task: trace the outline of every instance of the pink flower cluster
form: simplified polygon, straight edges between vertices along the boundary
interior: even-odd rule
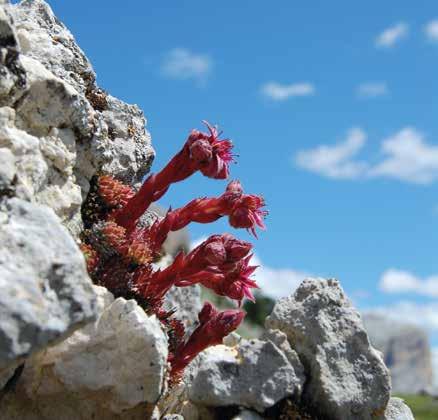
[[[199,325],[190,336],[186,337],[181,323],[162,307],[164,297],[171,287],[183,287],[199,284],[220,295],[236,301],[240,308],[243,298],[254,300],[252,290],[258,286],[251,277],[257,266],[250,266],[252,245],[229,234],[213,235],[187,254],[180,252],[171,265],[163,269],[154,269],[153,263],[161,257],[163,244],[170,232],[179,230],[191,223],[209,223],[228,216],[229,224],[235,228],[246,228],[256,237],[256,227],[265,228],[263,220],[267,213],[263,208],[265,203],[260,196],[245,194],[239,181],[231,181],[223,194],[218,197],[198,198],[175,210],[169,210],[163,219],[145,227],[138,221],[152,203],[162,197],[172,184],[184,180],[197,171],[210,178],[225,179],[229,177],[229,164],[233,162],[232,145],[230,139],[219,139],[218,130],[207,123],[208,132],[192,131],[182,148],[160,172],[150,175],[136,193],[131,187],[107,175],[100,176],[94,193],[97,197],[91,197],[94,212],[99,215],[97,222],[83,233],[83,242],[82,246],[90,274],[95,282],[105,286],[117,296],[136,299],[148,313],[155,313],[167,328],[170,338],[170,360],[173,376],[179,377],[189,362],[201,351],[210,346],[221,342],[222,338],[238,327],[244,317],[244,312],[238,309],[219,312],[207,301],[199,315]],[[101,208],[96,209],[96,203],[100,203]]]

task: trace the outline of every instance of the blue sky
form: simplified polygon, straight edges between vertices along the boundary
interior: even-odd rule
[[[430,1],[370,1],[361,3],[348,1],[231,1],[213,2],[197,1],[159,2],[145,1],[103,2],[52,0],[51,4],[58,17],[66,23],[93,64],[101,87],[123,100],[137,104],[144,110],[157,154],[153,169],[158,170],[182,144],[191,128],[200,128],[202,118],[217,123],[234,142],[239,164],[232,166],[232,176],[241,180],[247,191],[265,195],[270,214],[266,222],[269,229],[256,240],[256,254],[265,267],[260,276],[266,293],[288,294],[305,273],[339,278],[359,309],[371,308],[422,324],[431,331],[434,345],[438,346],[438,108],[438,8]],[[162,204],[180,206],[195,196],[220,194],[225,187],[224,183],[196,176],[182,184],[174,185]],[[210,226],[196,225],[191,230],[193,238],[230,230],[226,223],[220,222]],[[247,240],[246,232],[234,232]]]

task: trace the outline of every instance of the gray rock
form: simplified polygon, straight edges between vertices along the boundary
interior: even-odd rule
[[[223,339],[223,344],[227,346],[228,347],[234,347],[238,345],[242,339],[242,338],[238,333],[234,332],[231,333]]]
[[[184,420],[184,417],[182,415],[176,414],[170,414],[166,415],[161,419],[166,420]]]
[[[260,415],[255,412],[248,410],[242,410],[238,415],[233,417],[232,420],[263,420],[263,416],[262,418]]]
[[[261,340],[266,341],[271,341],[276,347],[282,351],[294,369],[301,382],[304,383],[306,379],[305,376],[304,368],[295,350],[292,349],[290,344],[288,341],[286,334],[279,330],[267,329],[263,333],[260,337]]]
[[[194,404],[209,407],[239,405],[262,412],[284,398],[291,396],[299,396],[303,386],[303,380],[297,374],[283,353],[271,341],[250,340],[242,340],[238,346],[232,348],[221,345],[212,347],[199,355],[195,362],[197,369],[192,382],[189,386],[188,393],[189,398]]]
[[[163,391],[164,376],[167,365],[167,339],[156,316],[148,317],[134,300],[115,299],[105,288],[94,286],[98,297],[98,309],[100,315],[95,323],[89,324],[73,333],[69,338],[39,354],[28,361],[20,381],[20,388],[14,398],[7,399],[2,409],[9,413],[13,413],[18,405],[32,407],[33,411],[44,413],[44,419],[59,419],[59,413],[69,412],[69,407],[75,406],[81,418],[93,418],[111,418],[135,416],[138,406],[156,402]],[[57,400],[56,406],[50,410],[46,403],[51,400]]]
[[[103,92],[95,83],[95,76],[90,64],[70,33],[54,15],[49,6],[43,0],[27,1],[0,9],[0,38],[2,42],[0,53],[0,135],[0,147],[10,149],[16,158],[17,180],[15,194],[22,198],[35,200],[52,208],[74,235],[78,235],[82,228],[80,213],[81,205],[88,192],[91,178],[98,172],[107,172],[129,183],[138,183],[148,170],[154,156],[149,135],[144,128],[145,120],[142,111],[136,106],[127,104]]]
[[[336,280],[314,279],[306,279],[291,296],[278,300],[271,315],[266,319],[266,327],[281,330],[286,334],[292,347],[297,353],[305,368],[307,378],[306,387],[303,397],[315,413],[329,419],[371,419],[378,413],[384,411],[390,396],[390,384],[389,373],[379,354],[370,344],[359,314],[353,307]]]
[[[13,14],[15,18],[18,38],[22,49],[22,53],[42,63],[49,71],[69,85],[94,108],[93,123],[95,130],[91,140],[82,145],[84,149],[79,151],[80,159],[84,159],[89,162],[79,162],[78,166],[82,172],[87,168],[87,164],[123,178],[126,182],[138,182],[148,170],[154,155],[150,142],[150,137],[144,128],[145,122],[143,114],[137,106],[127,104],[105,93],[95,83],[95,74],[89,61],[76,43],[72,34],[55,16],[49,5],[42,0],[26,0],[13,7]],[[88,159],[85,152],[92,152]],[[78,144],[84,139],[78,138]]]
[[[0,148],[0,195],[4,191],[10,189],[13,181],[16,174],[15,161],[15,157],[9,149],[4,148]]]
[[[13,198],[3,203],[0,213],[0,288],[2,292],[0,296],[0,368],[6,367],[19,359],[27,356],[55,341],[67,336],[80,326],[93,320],[96,316],[95,297],[91,282],[87,274],[83,257],[76,244],[51,210],[44,207]]]
[[[183,321],[188,330],[194,329],[198,321],[198,314],[202,308],[201,297],[201,290],[199,285],[195,285],[188,287],[172,287],[165,297],[164,304],[163,306],[168,310],[176,308],[175,317]]]
[[[2,6],[0,2],[0,106],[9,105],[15,101],[26,84],[26,77],[18,61],[19,51],[19,46],[13,20],[8,2],[4,2]]]
[[[362,318],[372,344],[374,346],[384,354],[385,363],[390,370],[392,383],[392,391],[395,393],[401,393],[414,394],[426,389],[432,388],[433,376],[430,342],[427,333],[418,327],[398,322],[378,314],[369,313],[363,315]]]
[[[384,420],[415,420],[411,410],[404,402],[401,398],[393,398],[390,399],[384,415]]]
[[[12,11],[15,22],[16,30],[22,53],[40,62],[57,77],[63,80],[80,93],[85,93],[89,83],[96,78],[90,63],[76,43],[70,31],[56,18],[48,4],[41,0],[25,0],[13,6]]]

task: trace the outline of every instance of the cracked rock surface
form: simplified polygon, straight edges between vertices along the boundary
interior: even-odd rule
[[[329,419],[371,419],[383,413],[390,397],[390,382],[389,373],[379,352],[371,346],[359,314],[348,299],[337,280],[329,279],[305,279],[292,296],[278,300],[271,314],[266,320],[266,327],[281,330],[286,334],[291,345],[304,365],[307,381],[303,397],[316,413]]]
[[[194,404],[214,407],[239,405],[257,410],[262,412],[284,398],[294,395],[299,396],[302,390],[304,378],[301,374],[302,369],[299,365],[296,373],[295,367],[290,364],[286,356],[270,341],[255,340],[241,340],[237,347],[216,346],[206,350],[198,358],[196,362],[196,372],[188,391],[189,398]]]
[[[95,294],[87,275],[83,257],[69,233],[59,222],[51,209],[15,198],[2,202],[0,216],[0,299],[0,369],[5,368],[10,364],[39,350],[49,343],[68,335],[80,326],[94,319],[96,313],[95,302]]]
[[[69,413],[72,407],[76,407],[76,412],[65,419],[76,418],[84,419],[95,418],[117,419],[121,418],[144,419],[147,411],[147,403],[151,404],[156,402],[163,391],[165,370],[167,355],[167,339],[156,316],[148,317],[134,300],[115,299],[104,287],[93,286],[98,297],[97,306],[100,314],[96,322],[89,324],[78,330],[61,343],[38,354],[27,362],[15,396],[6,397],[3,409],[10,418],[20,415],[30,419],[55,419],[58,412]],[[54,408],[49,401],[59,401]]]
[[[89,189],[91,177],[101,171],[109,173],[128,183],[138,183],[148,170],[154,156],[149,134],[145,129],[145,121],[142,111],[135,105],[127,104],[101,90],[96,84],[94,70],[66,27],[56,18],[47,3],[41,0],[25,0],[16,5],[6,5],[0,9],[0,147],[10,148],[16,159],[17,177],[15,189],[18,196],[36,201],[52,208],[75,236],[83,229],[79,209]]]

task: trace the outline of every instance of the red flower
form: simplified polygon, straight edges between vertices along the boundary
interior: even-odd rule
[[[183,287],[200,283],[220,295],[239,301],[239,306],[244,297],[254,300],[251,289],[258,287],[254,280],[249,279],[251,275],[257,267],[248,265],[252,255],[247,255],[252,248],[251,244],[237,239],[228,234],[212,236],[197,247],[186,256],[182,251],[178,254],[173,263],[163,270],[154,271],[144,268],[138,269],[134,275],[131,284],[131,290],[152,305],[159,306],[165,295],[172,286]]]
[[[197,130],[193,130],[186,144],[189,150],[190,159],[194,162],[196,167],[207,177],[218,179],[226,179],[229,175],[229,165],[233,160],[233,156],[231,152],[233,145],[229,139],[219,139],[220,134],[216,127],[211,126],[207,121],[203,121],[210,133],[203,133]]]
[[[191,273],[208,269],[211,271],[227,272],[234,268],[235,264],[249,253],[252,248],[252,244],[235,238],[229,234],[223,234],[221,235],[213,235],[190,252],[186,258],[186,267],[180,274],[181,279],[187,279]]]
[[[229,165],[233,160],[233,156],[231,152],[233,146],[229,139],[219,139],[219,134],[216,128],[205,122],[210,133],[205,133],[195,130],[192,131],[180,152],[175,155],[162,171],[156,174],[149,176],[140,189],[128,202],[123,208],[115,213],[116,221],[119,225],[131,230],[140,216],[144,213],[151,203],[159,199],[167,190],[172,183],[178,182],[184,180],[199,169],[205,176],[217,179],[224,179],[228,177],[229,173]]]
[[[241,185],[239,181],[232,181],[228,186],[224,194],[219,197],[195,199],[183,207],[172,211],[170,210],[162,220],[155,223],[151,227],[145,231],[144,235],[148,237],[150,242],[155,244],[151,247],[158,252],[166,238],[169,232],[179,230],[187,226],[190,222],[209,223],[214,221],[224,216],[228,216],[230,224],[236,228],[245,228],[250,231],[257,237],[255,227],[265,228],[263,218],[267,215],[267,211],[261,209],[265,204],[262,197],[254,195],[244,194]]]
[[[251,290],[253,288],[259,288],[255,281],[250,278],[250,277],[258,267],[249,265],[252,256],[251,254],[237,263],[234,269],[223,272],[224,276],[220,279],[215,278],[212,276],[206,276],[199,281],[203,286],[212,290],[217,294],[221,296],[225,296],[231,299],[238,301],[240,307],[242,300],[246,297],[252,301],[256,301]]]
[[[88,273],[92,273],[96,268],[99,263],[99,256],[97,252],[89,245],[84,243],[80,243],[80,248],[84,256],[86,263]]]
[[[101,175],[98,180],[98,190],[99,194],[108,206],[113,207],[124,206],[134,195],[134,193],[130,187],[108,175]]]
[[[177,283],[180,278],[180,273],[182,273],[186,267],[187,262],[184,253],[180,252],[175,258],[172,264],[164,269],[158,269],[157,271],[153,272],[150,265],[139,268],[134,274],[131,284],[130,289],[154,306],[159,307],[162,300],[171,287]]]
[[[238,327],[246,314],[240,310],[227,310],[220,312],[210,303],[206,302],[198,316],[200,324],[193,332],[186,342],[181,344],[175,351],[174,355],[170,360],[172,368],[171,375],[177,375],[201,352],[207,348],[214,345],[221,344],[224,337],[228,335]]]

